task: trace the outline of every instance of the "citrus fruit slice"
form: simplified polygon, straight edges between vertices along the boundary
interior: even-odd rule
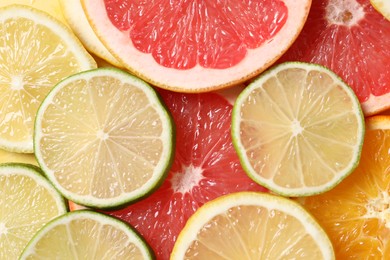
[[[80,204],[93,207],[116,207],[147,195],[159,186],[170,166],[174,145],[173,127],[169,113],[152,87],[139,79],[123,71],[111,68],[101,68],[77,74],[69,77],[57,84],[44,100],[37,114],[34,134],[35,152],[38,162],[47,176],[65,197]]]
[[[35,115],[42,100],[57,82],[71,74],[96,67],[96,63],[69,29],[57,20],[46,13],[30,7],[19,5],[12,5],[0,9],[0,40],[1,44],[0,59],[0,107],[0,148],[11,151],[33,153],[33,130]]]
[[[90,52],[94,54],[113,65],[117,67],[122,67],[121,63],[115,58],[111,54],[106,48],[100,41],[95,34],[88,21],[83,10],[80,0],[59,0],[62,10],[67,22],[77,36],[83,44]]]
[[[21,255],[20,259],[117,259],[153,259],[153,254],[146,243],[143,240],[129,225],[119,220],[109,216],[95,212],[86,210],[82,211],[71,212],[56,218],[43,227],[31,240]]]
[[[376,116],[366,119],[366,133],[360,163],[355,171],[332,190],[320,195],[302,198],[300,201],[307,210],[313,214],[326,231],[334,245],[337,259],[390,259],[390,224],[389,220],[390,186],[390,116]]]
[[[223,196],[209,202],[202,206],[192,215],[179,235],[172,252],[171,260],[190,259],[321,259],[334,259],[334,254],[332,244],[323,229],[317,224],[315,219],[310,215],[297,203],[285,198],[263,193],[247,192],[240,192]]]
[[[312,0],[284,0],[268,1],[264,0],[246,1],[166,1],[82,0],[83,7],[91,26],[96,34],[111,53],[128,69],[134,74],[145,80],[159,87],[181,92],[198,92],[224,88],[246,80],[263,71],[285,52],[298,35],[307,17],[310,6]]]
[[[364,136],[364,119],[359,102],[352,90],[331,71],[321,66],[313,64],[288,62],[274,67],[254,81],[239,95],[234,105],[232,120],[232,129],[233,143],[244,169],[252,179],[279,194],[287,196],[305,196],[324,192],[332,188],[350,173],[358,164]]]
[[[38,166],[38,164],[35,158],[35,154],[23,153],[8,152],[10,151],[0,149],[0,164],[5,163],[20,163],[31,164],[37,166]]]
[[[17,259],[28,242],[39,229],[48,222],[58,216],[66,212],[66,204],[64,200],[51,184],[41,175],[39,169],[31,165],[14,163],[12,164],[0,164],[0,203],[1,207],[0,214],[0,259]]]
[[[67,24],[60,6],[59,1],[60,0],[1,0],[0,3],[0,7],[4,7],[9,5],[13,5],[17,4],[22,5],[26,5],[37,9],[45,12],[54,17],[63,23],[63,24],[67,25]]]
[[[265,191],[266,189],[257,184],[248,177],[240,166],[239,160],[231,142],[230,127],[232,105],[223,97],[215,93],[191,94],[175,93],[161,90],[160,94],[172,114],[176,127],[176,149],[174,161],[167,178],[160,188],[148,197],[121,210],[107,212],[128,222],[137,229],[153,249],[159,259],[168,259],[177,236],[187,220],[199,206],[208,201],[222,195],[237,191]]]
[[[371,3],[375,9],[379,12],[388,20],[390,20],[390,1],[386,0],[370,0]]]
[[[368,0],[319,0],[313,2],[309,16],[301,33],[298,38],[280,61],[300,61],[316,63],[326,66],[340,76],[356,93],[361,103],[365,115],[373,115],[390,107],[390,56],[390,22],[386,19],[373,8]]]

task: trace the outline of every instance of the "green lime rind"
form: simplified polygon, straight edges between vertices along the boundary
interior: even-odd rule
[[[50,92],[46,97],[39,108],[35,123],[34,140],[34,150],[37,161],[45,175],[61,193],[64,197],[76,203],[90,208],[111,209],[116,209],[121,208],[140,200],[148,196],[161,186],[168,174],[174,159],[175,141],[175,127],[173,118],[157,91],[146,82],[118,68],[106,67],[108,68],[99,68],[81,72],[73,75],[59,82]],[[149,98],[157,107],[162,120],[165,133],[163,137],[165,147],[164,148],[165,153],[158,168],[154,174],[153,181],[149,182],[147,186],[143,185],[141,189],[131,193],[131,195],[123,194],[121,196],[110,199],[99,199],[95,197],[80,196],[65,189],[58,183],[53,175],[52,170],[47,167],[40,151],[39,144],[41,137],[42,139],[41,126],[42,116],[47,106],[51,105],[53,96],[64,86],[70,82],[95,76],[101,76],[107,75],[119,78],[130,84],[134,84],[140,89],[146,93]]]
[[[5,174],[3,173],[12,170],[20,170],[26,175],[32,178],[38,182],[42,185],[48,190],[49,190],[57,202],[57,205],[60,210],[64,212],[64,213],[68,211],[68,202],[54,186],[45,177],[44,173],[40,167],[31,164],[15,162],[9,162],[5,163],[0,163],[0,175]]]
[[[22,251],[27,243],[35,233],[48,222],[59,215],[65,214],[68,210],[66,201],[50,182],[42,175],[42,171],[37,167],[29,164],[11,162],[13,163],[0,163],[0,191],[2,204],[1,205],[0,224],[3,224],[6,228],[5,234],[1,234],[4,230],[0,230],[1,245],[1,249],[6,251],[0,252],[0,256],[7,256],[7,259],[16,259]],[[26,186],[20,186],[25,183],[29,184]],[[9,233],[6,231],[9,227]]]
[[[359,101],[352,88],[345,83],[340,77],[328,68],[318,64],[302,62],[285,62],[272,67],[253,80],[249,84],[238,96],[233,106],[232,115],[232,120],[231,133],[233,145],[239,158],[241,165],[248,176],[254,181],[270,190],[270,191],[283,196],[294,197],[298,197],[309,196],[323,193],[330,190],[352,173],[359,163],[364,139],[365,132],[364,115]],[[353,158],[348,166],[343,171],[338,173],[337,177],[324,185],[312,188],[298,188],[294,189],[284,188],[277,185],[260,176],[253,168],[248,160],[245,149],[241,143],[240,130],[240,112],[241,106],[244,101],[250,94],[253,90],[262,87],[262,83],[273,76],[285,68],[298,68],[318,70],[326,73],[339,83],[339,84],[348,95],[352,101],[358,124],[358,133],[356,147],[354,151]]]
[[[128,244],[131,243],[135,244],[142,254],[143,258],[141,259],[150,260],[156,259],[154,253],[150,246],[138,232],[138,231],[129,224],[112,216],[86,209],[73,211],[57,217],[49,222],[39,230],[29,242],[21,254],[19,260],[29,259],[30,255],[33,255],[38,258],[36,247],[39,244],[40,240],[50,233],[53,228],[60,225],[66,225],[72,222],[72,220],[87,219],[93,220],[97,222],[102,226],[114,226],[118,231],[126,234],[128,238]],[[99,237],[90,237],[91,241],[97,241],[96,248],[99,248],[105,245],[98,245]],[[74,240],[77,240],[77,237],[69,237],[69,245],[73,244]],[[45,257],[48,257],[48,250],[50,250],[50,244],[45,252]],[[52,257],[60,257],[57,252],[53,252]],[[85,255],[79,256],[75,255],[78,259],[82,259],[79,257],[86,257]],[[119,252],[125,248],[118,248]],[[53,243],[58,243],[57,241],[53,241]],[[116,239],[112,236],[112,240]],[[78,250],[74,250],[73,254]],[[108,234],[102,234],[105,236]]]

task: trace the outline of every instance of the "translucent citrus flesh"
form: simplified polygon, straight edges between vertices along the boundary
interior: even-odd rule
[[[160,90],[161,97],[170,111],[176,126],[175,132],[176,140],[175,156],[167,178],[159,189],[146,198],[119,210],[106,212],[126,221],[137,229],[154,250],[158,259],[168,259],[178,235],[188,219],[198,207],[208,201],[224,194],[240,191],[265,191],[266,189],[253,181],[246,175],[241,166],[237,155],[233,147],[230,134],[231,114],[232,106],[221,96],[214,93],[200,94],[186,94]]]
[[[40,240],[38,245],[35,249],[34,255],[30,255],[27,259],[42,259],[42,257],[53,259],[56,257],[60,256],[64,259],[71,259],[76,255],[82,259],[93,259],[97,256],[102,259],[106,257],[118,259],[117,257],[122,257],[119,259],[129,259],[135,257],[131,259],[138,259],[142,256],[137,247],[133,244],[128,244],[128,237],[123,232],[119,231],[114,227],[107,225],[103,225],[92,220],[87,219],[83,220],[74,220],[73,222],[56,226]],[[117,250],[119,247],[122,251]],[[69,243],[70,240],[74,243]]]
[[[226,213],[217,216],[212,219],[198,232],[196,241],[193,242],[186,253],[186,259],[241,259],[245,256],[246,259],[276,259],[283,257],[288,258],[311,259],[321,259],[322,255],[314,238],[307,234],[303,226],[297,219],[282,212],[254,206],[242,206],[230,208]],[[282,229],[276,228],[282,224]]]
[[[115,259],[147,259],[145,256],[145,249],[140,250],[140,241],[135,241],[127,229],[130,229],[121,225],[116,225],[114,221],[107,222],[101,219],[95,219],[92,214],[89,216],[76,217],[65,221],[60,221],[60,218],[55,220],[46,227],[43,234],[38,233],[36,237],[31,242],[22,256],[22,259]]]
[[[261,194],[255,195],[249,195],[247,201],[243,198],[247,192],[228,195],[205,204],[205,209],[201,208],[191,217],[179,236],[172,253],[172,259],[332,259],[332,251],[330,243],[327,239],[326,234],[316,225],[311,217],[299,213],[302,209],[295,204],[291,204],[285,199],[279,201],[271,197],[264,202]],[[232,200],[228,203],[222,202],[224,200]],[[280,203],[280,207],[275,205]]]
[[[41,13],[27,9],[20,15],[18,7],[9,11],[2,11],[2,14],[11,13],[10,18],[1,18],[0,23],[0,29],[2,36],[0,40],[4,46],[0,52],[0,80],[2,84],[0,88],[1,113],[0,120],[0,145],[7,150],[25,152],[32,152],[32,134],[35,115],[42,100],[55,84],[64,78],[79,71],[95,67],[95,63],[78,42],[64,27],[54,20]]]
[[[390,227],[389,208],[390,198],[389,194],[390,190],[390,158],[389,154],[390,148],[390,116],[380,116],[367,119],[367,128],[362,152],[362,156],[358,167],[353,173],[333,189],[321,195],[310,197],[300,200],[304,207],[316,217],[327,233],[334,244],[337,259],[390,259]]]
[[[260,47],[263,43],[273,38],[285,24],[289,13],[284,1],[276,1],[268,2],[264,1],[238,2],[228,3],[231,1],[217,2],[212,1],[199,4],[195,1],[179,2],[173,4],[169,1],[154,1],[130,3],[126,1],[110,1],[104,1],[108,16],[117,29],[128,36],[135,48],[144,53],[151,53],[154,59],[163,66],[178,69],[189,69],[199,65],[206,68],[222,69],[232,67],[241,61],[247,54],[247,50]]]
[[[285,54],[279,61],[299,61],[310,62],[323,65],[332,70],[344,80],[354,90],[362,104],[363,110],[366,116],[373,115],[390,108],[390,95],[388,87],[390,83],[390,49],[390,22],[374,9],[368,0],[348,0],[344,1],[332,0],[319,0],[313,1],[307,21],[298,38]]]
[[[172,142],[167,135],[167,118],[162,117],[162,109],[155,100],[150,99],[150,93],[146,93],[140,87],[129,82],[123,82],[118,78],[102,73],[105,75],[95,75],[84,79],[82,75],[77,79],[65,83],[49,98],[53,104],[47,101],[39,125],[38,151],[36,155],[44,170],[49,172],[53,179],[69,197],[71,193],[81,197],[100,200],[103,204],[105,199],[116,198],[143,188],[144,184],[155,179],[158,171],[163,171],[164,162],[169,159],[169,146],[168,142]]]
[[[358,160],[357,155],[360,149],[363,131],[362,122],[362,116],[356,101],[337,78],[333,77],[322,69],[298,67],[293,67],[286,69],[282,69],[265,80],[260,87],[252,90],[240,105],[238,119],[240,123],[239,129],[243,152],[252,170],[250,172],[253,178],[273,187],[281,193],[286,192],[301,194],[319,191],[339,181]]]
[[[66,212],[65,204],[62,200],[60,196],[42,177],[38,179],[34,176],[38,174],[32,170],[21,168],[10,169],[9,167],[0,166],[0,204],[2,209],[0,212],[0,259],[17,259],[28,242],[39,229],[50,220]]]

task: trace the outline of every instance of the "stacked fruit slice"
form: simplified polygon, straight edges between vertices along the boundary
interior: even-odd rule
[[[0,31],[0,79],[3,84],[0,99],[0,145],[8,150],[0,154],[0,160],[38,164],[43,171],[31,165],[17,164],[0,164],[0,201],[8,210],[0,212],[0,258],[18,257],[22,251],[21,259],[64,258],[168,259],[243,258],[281,258],[326,259],[375,256],[389,258],[388,205],[388,116],[363,119],[390,106],[388,88],[390,43],[386,36],[390,30],[385,8],[379,1],[357,0],[338,1],[334,0],[300,0],[209,1],[47,0],[5,0],[0,5]],[[117,68],[99,68],[84,47],[98,60],[103,59],[112,67],[125,68],[143,80]],[[77,206],[86,210],[66,213],[63,196],[69,200],[73,211]],[[292,58],[312,63],[283,62]],[[345,43],[339,50],[332,40]],[[24,211],[23,217],[15,216],[15,211]],[[240,87],[226,89],[241,82]],[[226,91],[210,92],[223,87]],[[208,92],[192,94],[175,92]],[[374,37],[383,31],[383,37]],[[271,68],[278,59],[279,65]]]

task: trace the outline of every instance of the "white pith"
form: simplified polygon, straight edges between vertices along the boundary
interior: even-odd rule
[[[166,68],[158,64],[150,54],[146,54],[139,51],[133,47],[127,32],[122,32],[117,29],[109,22],[104,5],[104,1],[87,0],[83,0],[82,4],[88,18],[98,37],[112,54],[133,73],[154,85],[173,90],[180,90],[184,92],[203,91],[208,91],[212,89],[220,89],[245,80],[261,72],[273,63],[277,57],[281,56],[285,52],[292,42],[298,35],[303,26],[304,21],[306,20],[311,3],[309,0],[285,0],[284,2],[288,9],[289,15],[286,23],[277,35],[263,44],[261,48],[249,50],[245,58],[236,66],[226,69],[207,69],[197,66],[188,70],[181,70]]]

